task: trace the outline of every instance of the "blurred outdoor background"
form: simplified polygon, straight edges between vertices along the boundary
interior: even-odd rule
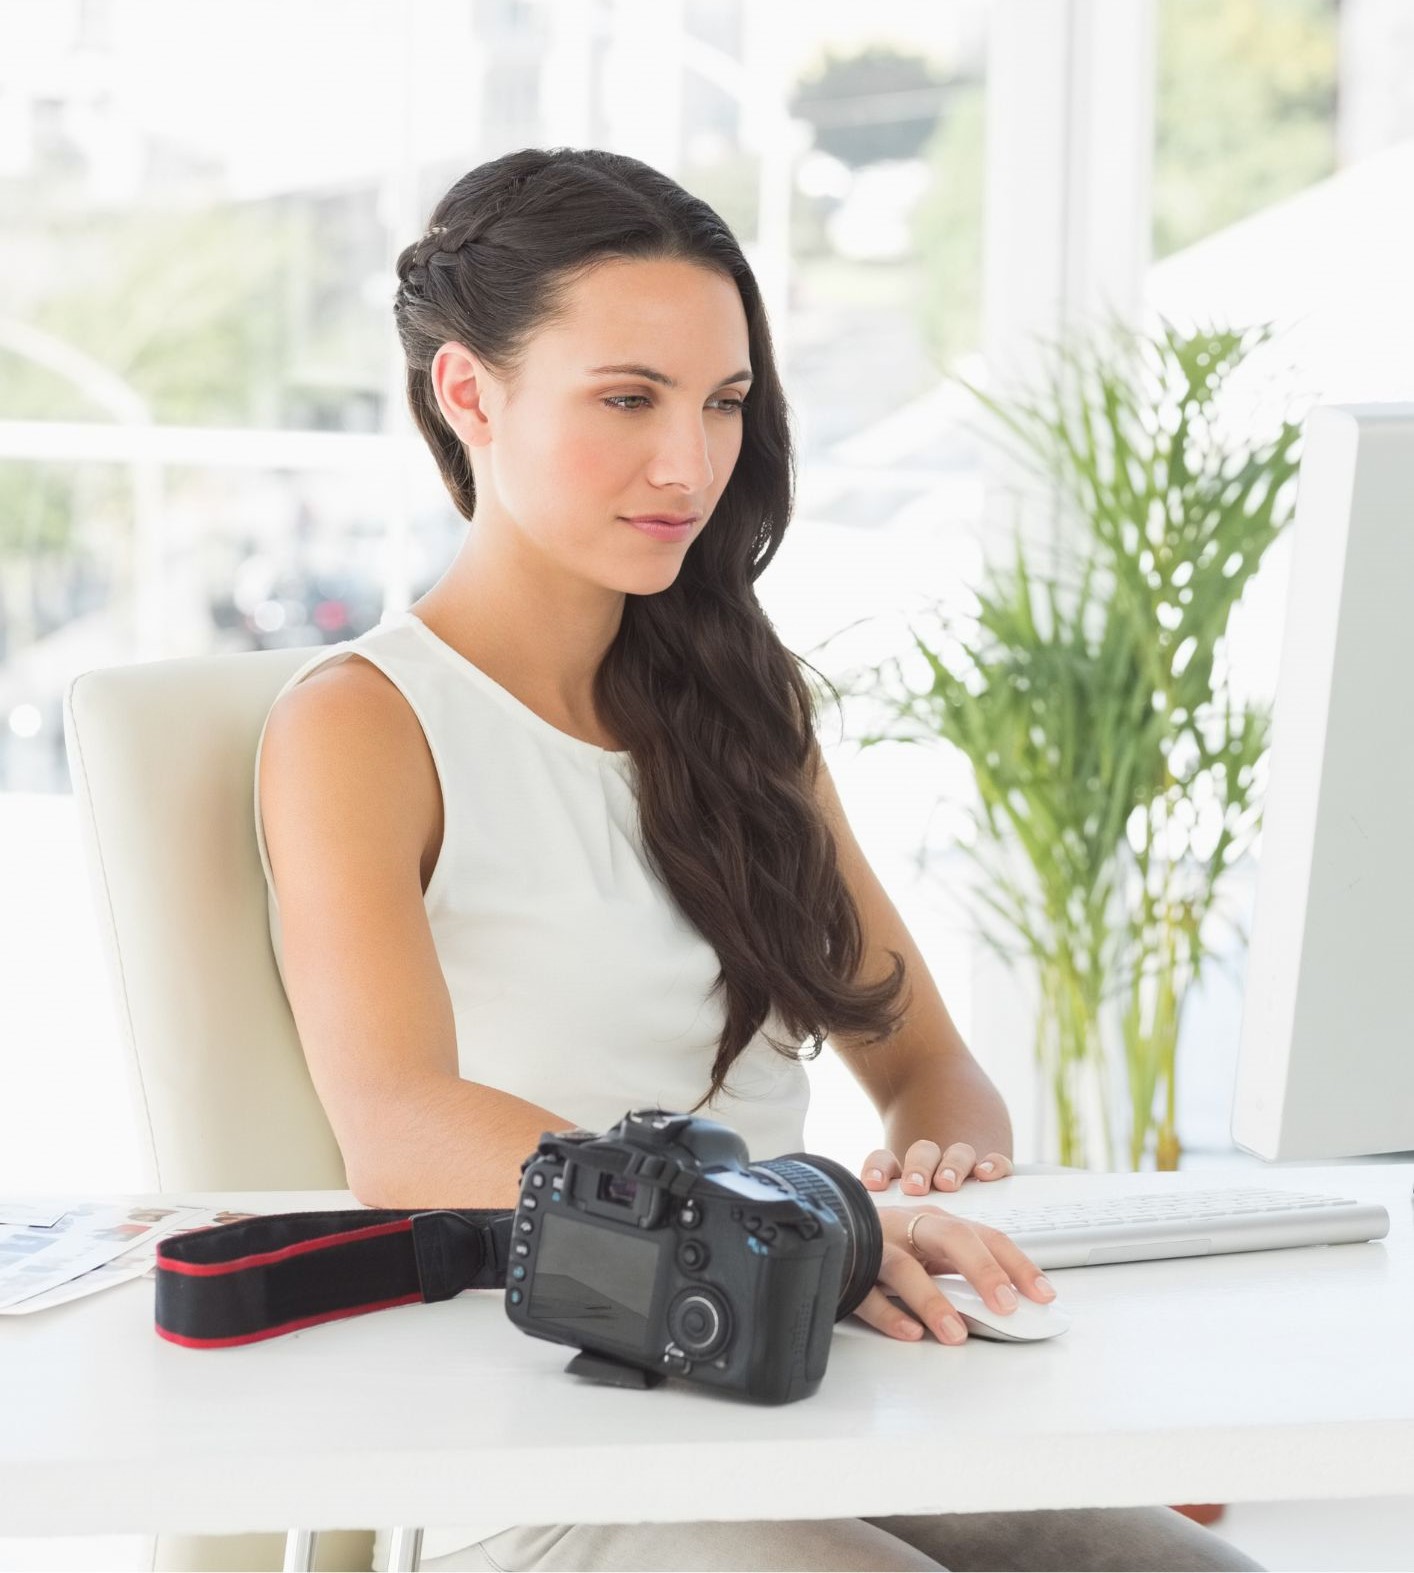
[[[895,650],[909,610],[974,580],[991,553],[1011,550],[998,501],[1009,479],[978,443],[955,373],[988,387],[1034,363],[1036,342],[1108,305],[1136,320],[1275,322],[1282,331],[1262,357],[1275,384],[1324,400],[1409,397],[1410,192],[1414,190],[1414,7],[1391,0],[656,0],[207,0],[6,0],[0,13],[0,596],[0,1188],[123,1187],[136,1175],[112,1006],[76,832],[61,721],[65,685],[96,665],[346,640],[418,597],[444,569],[464,529],[407,417],[392,317],[393,263],[445,189],[470,166],[520,145],[599,145],[650,160],[715,205],[742,238],[769,302],[800,446],[800,506],[785,544],[759,593],[787,646],[820,664]],[[1047,1156],[1025,990],[979,947],[956,902],[955,811],[974,791],[968,765],[942,747],[853,747],[849,709],[825,724],[826,753],[860,840],[918,941],[961,1033],[1008,1098],[1020,1160]],[[1238,1161],[1227,1127],[1240,1018],[1242,954],[1236,949],[1187,1004],[1179,1054],[1184,1166]],[[1271,694],[1282,632],[1284,541],[1256,577],[1233,625],[1231,660],[1249,693]],[[812,1064],[811,1146],[857,1165],[879,1130],[873,1109],[831,1052]]]

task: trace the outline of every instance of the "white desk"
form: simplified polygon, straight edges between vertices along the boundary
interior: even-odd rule
[[[1382,1201],[1392,1216],[1384,1242],[1057,1271],[1052,1275],[1075,1324],[1061,1337],[1034,1345],[901,1343],[852,1318],[837,1326],[827,1374],[815,1396],[783,1407],[762,1407],[675,1380],[643,1393],[596,1386],[563,1373],[572,1350],[524,1335],[505,1318],[501,1291],[470,1291],[449,1302],[396,1308],[225,1351],[184,1350],[155,1336],[152,1280],[143,1279],[43,1313],[0,1320],[0,1536],[242,1531],[463,1523],[478,1491],[492,1516],[523,1522],[730,1519],[1401,1495],[1414,1492],[1414,1259],[1409,1164],[1243,1170],[1231,1182],[1327,1191]],[[1145,1189],[1170,1176],[1024,1175],[934,1201],[970,1215],[993,1203]],[[347,1192],[153,1196],[273,1212],[357,1205]],[[1228,1182],[1212,1170],[1170,1177],[1197,1190]]]

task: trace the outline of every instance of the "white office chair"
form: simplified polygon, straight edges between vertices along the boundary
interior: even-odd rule
[[[80,828],[144,1153],[154,1190],[347,1189],[343,1159],[313,1086],[271,948],[265,886],[253,824],[253,774],[259,733],[278,690],[311,652],[309,648],[144,662],[83,672],[68,685],[64,705],[65,739]],[[154,1569],[370,1569],[373,1556],[373,1531],[291,1532],[281,1535],[157,1536]],[[417,1568],[421,1530],[393,1530],[388,1568]]]

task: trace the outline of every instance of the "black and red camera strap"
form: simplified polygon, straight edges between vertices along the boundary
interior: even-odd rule
[[[403,1304],[448,1299],[469,1288],[505,1288],[513,1211],[490,1209],[400,1211],[371,1209],[275,1214],[192,1230],[160,1242],[157,1249],[155,1312],[156,1332],[170,1342],[194,1348],[220,1348],[255,1342],[326,1322]]]

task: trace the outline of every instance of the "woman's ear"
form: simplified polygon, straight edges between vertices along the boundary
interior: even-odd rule
[[[468,446],[484,446],[490,439],[490,424],[486,407],[489,377],[481,363],[467,348],[453,340],[440,347],[434,356],[430,370],[431,385],[440,410],[450,429]]]

